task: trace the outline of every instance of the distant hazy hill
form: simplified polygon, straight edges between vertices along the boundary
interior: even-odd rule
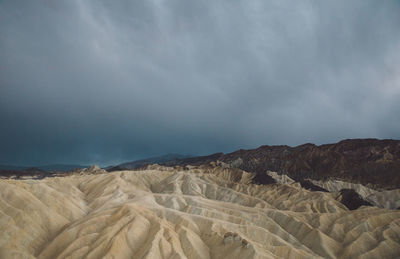
[[[41,170],[49,172],[52,171],[60,171],[64,172],[66,171],[70,171],[77,168],[87,168],[87,166],[78,165],[60,164],[56,164],[52,165],[34,166],[28,166],[24,167],[22,166],[4,165],[0,165],[0,170],[19,171],[25,170],[31,168],[37,168]]]
[[[89,166],[79,165],[59,164],[56,164],[52,165],[48,165],[38,166],[39,169],[46,171],[70,171],[74,169],[81,168],[86,168]]]
[[[122,170],[129,170],[138,168],[151,164],[162,164],[177,161],[182,159],[186,159],[191,157],[193,157],[189,155],[173,154],[166,154],[166,155],[155,157],[148,158],[134,161],[125,163],[116,166],[112,166],[105,168],[109,171]]]
[[[10,165],[0,165],[0,170],[5,170],[16,171],[23,170],[29,167],[16,166]]]

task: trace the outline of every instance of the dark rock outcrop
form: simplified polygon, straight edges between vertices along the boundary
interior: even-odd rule
[[[252,183],[260,185],[273,184],[277,183],[276,182],[275,179],[274,179],[266,173],[256,173],[255,177],[252,179]]]
[[[340,190],[338,195],[335,200],[337,200],[346,206],[348,209],[353,210],[357,209],[362,206],[373,206],[371,203],[363,199],[355,190],[351,189],[343,189],[341,190]]]
[[[311,191],[316,191],[329,192],[329,191],[323,188],[312,183],[311,181],[307,180],[299,180],[300,185],[304,188]]]

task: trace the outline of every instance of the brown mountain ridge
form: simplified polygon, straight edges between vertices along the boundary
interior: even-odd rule
[[[284,145],[276,146],[270,146],[266,145],[255,149],[245,150],[242,149],[228,154],[218,153],[209,156],[197,157],[166,163],[166,165],[197,165],[214,161],[221,161],[228,164],[232,167],[236,167],[249,172],[256,173],[255,181],[265,184],[272,180],[264,173],[269,170],[287,175],[299,182],[309,179],[320,180],[337,179],[354,183],[359,183],[375,189],[391,189],[400,188],[400,140],[384,139],[385,140],[374,139],[347,139],[334,144],[317,145],[308,143],[294,147]]]

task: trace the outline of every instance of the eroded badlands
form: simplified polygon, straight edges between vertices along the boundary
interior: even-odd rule
[[[288,182],[283,184],[263,185],[251,184],[252,174],[236,169],[209,167],[178,169],[163,167],[153,167],[153,169],[138,171],[123,171],[110,173],[100,170],[90,173],[84,172],[62,177],[47,178],[40,180],[0,180],[0,258],[358,258],[391,258],[400,257],[400,211],[374,207],[364,207],[351,211],[334,199],[334,193],[314,192],[303,189],[299,184]]]

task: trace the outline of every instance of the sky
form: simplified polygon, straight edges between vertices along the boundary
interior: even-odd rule
[[[200,155],[218,152],[231,152],[240,148],[255,148],[261,145],[285,144],[293,146],[309,142],[320,144],[336,142],[348,138],[400,138],[400,1],[352,0],[303,1],[281,0],[210,0],[198,1],[176,0],[57,0],[0,0],[0,164],[35,165],[65,163],[107,165],[170,153]]]

